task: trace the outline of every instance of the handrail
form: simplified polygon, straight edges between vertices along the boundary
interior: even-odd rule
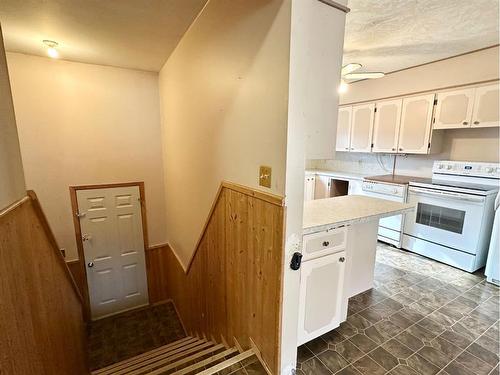
[[[68,267],[57,243],[57,241],[52,231],[35,192],[32,190],[28,190],[27,194],[33,206],[35,212],[52,247],[56,254],[56,257],[63,270],[75,293],[81,304],[83,304],[83,298],[73,277]]]

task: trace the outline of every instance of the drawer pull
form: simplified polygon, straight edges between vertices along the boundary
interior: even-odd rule
[[[325,241],[321,244],[325,247],[329,246],[330,242],[329,244],[329,241]]]
[[[343,263],[344,261],[345,263],[345,257],[340,257],[339,260],[339,262]]]

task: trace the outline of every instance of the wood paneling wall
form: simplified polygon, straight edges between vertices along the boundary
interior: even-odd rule
[[[184,270],[173,252],[169,248],[167,262],[168,270],[163,277],[166,277],[167,296],[174,301],[185,326],[189,332],[207,335],[220,341],[222,337],[230,343],[234,337],[244,349],[251,346],[250,338],[255,344],[263,360],[274,375],[279,373],[280,328],[282,281],[282,258],[284,242],[284,210],[282,198],[266,194],[224,182],[220,189],[208,221],[187,271]]]
[[[149,300],[150,304],[158,303],[166,300],[169,298],[167,292],[167,288],[168,256],[168,245],[153,246],[146,250],[146,264],[148,284]]]
[[[0,373],[20,375],[31,374],[55,375],[80,374],[88,374],[86,356],[86,333],[82,314],[81,297],[58,248],[35,195],[31,193],[28,197],[0,213]]]

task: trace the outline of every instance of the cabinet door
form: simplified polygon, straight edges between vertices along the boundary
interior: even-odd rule
[[[313,176],[307,176],[305,177],[304,196],[304,201],[314,200],[315,188],[315,177]]]
[[[426,95],[404,98],[403,101],[402,114],[399,141],[398,152],[417,154],[427,154],[430,150],[429,146],[432,126],[432,118],[435,94]]]
[[[399,132],[400,128],[402,103],[402,99],[379,102],[376,105],[373,140],[373,152],[393,153],[397,152]]]
[[[318,175],[315,180],[315,188],[314,199],[320,199],[329,198],[330,196],[331,178],[330,176],[326,176]]]
[[[437,95],[437,104],[435,116],[434,129],[448,129],[470,127],[474,100],[474,88],[464,89],[439,93]]]
[[[336,150],[339,151],[349,151],[350,146],[351,126],[352,111],[352,107],[343,107],[339,108],[338,115],[337,129]]]
[[[346,252],[342,251],[331,255],[303,262],[301,268],[298,339],[298,345],[301,345],[339,326],[341,318],[341,311],[343,300],[344,273]]]
[[[354,106],[352,108],[351,142],[350,151],[357,152],[371,152],[371,148],[373,128],[373,124],[375,109],[375,103],[367,104],[366,105]]]
[[[499,126],[499,85],[497,82],[496,84],[478,87],[476,89],[474,106],[472,118],[472,127],[492,127]]]

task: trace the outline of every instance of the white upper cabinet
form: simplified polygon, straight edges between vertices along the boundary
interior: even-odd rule
[[[343,107],[339,108],[338,113],[337,129],[336,150],[339,151],[349,151],[350,145],[351,129],[352,107]]]
[[[385,101],[376,103],[377,108],[375,114],[375,118],[373,134],[373,152],[396,153],[397,151],[402,107],[402,99]]]
[[[432,119],[435,94],[403,98],[403,102],[400,133],[399,140],[398,152],[404,153],[421,154],[427,154],[430,150],[429,144],[430,144],[432,125]]]
[[[452,91],[442,92],[437,94],[437,104],[435,116],[434,129],[448,129],[470,127],[472,122],[472,117],[474,102],[474,98],[475,88],[468,88]]]
[[[478,87],[476,89],[473,113],[472,114],[472,127],[490,127],[499,126],[499,83]]]
[[[375,106],[374,102],[369,104],[361,105],[352,107],[351,137],[350,151],[357,152],[370,152],[371,148],[373,128],[373,123],[375,110]]]

